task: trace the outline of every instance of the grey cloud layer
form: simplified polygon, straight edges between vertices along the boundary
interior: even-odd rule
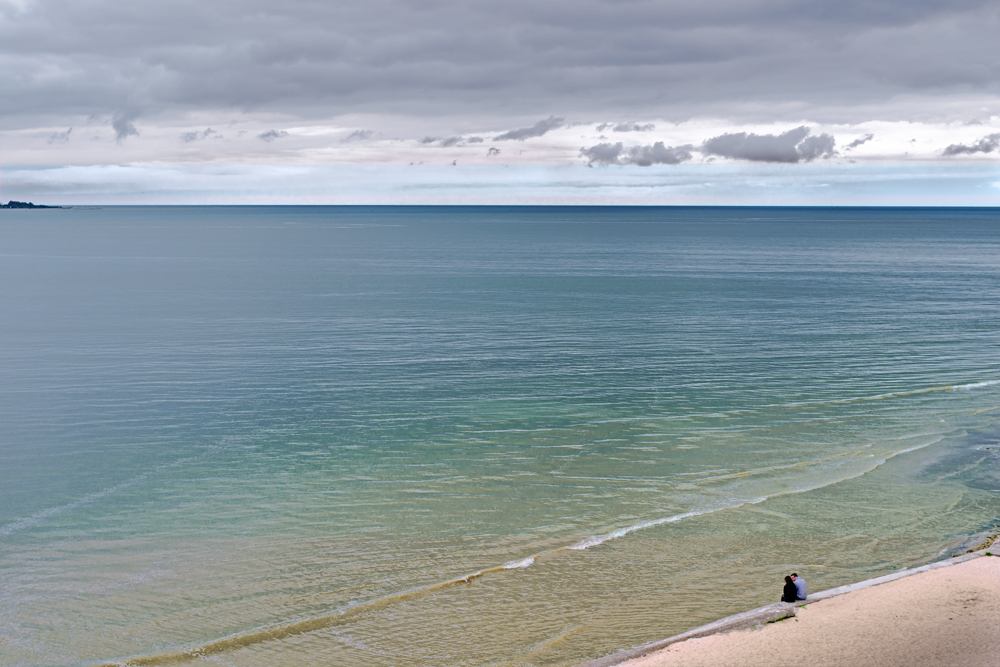
[[[374,132],[373,130],[355,130],[341,139],[342,144],[357,141],[365,141],[369,139],[373,136]]]
[[[55,132],[48,138],[47,142],[50,144],[59,144],[66,143],[70,140],[70,136],[72,132],[73,128],[71,127],[64,132]]]
[[[608,0],[509,0],[500,4],[454,0],[347,0],[335,3],[312,0],[227,0],[124,3],[120,0],[49,0],[0,5],[0,86],[4,91],[3,122],[23,126],[42,116],[54,119],[101,114],[111,118],[118,142],[140,133],[141,119],[199,109],[278,112],[303,117],[327,117],[350,113],[400,113],[418,116],[457,114],[512,119],[509,125],[550,113],[580,116],[624,111],[637,117],[683,118],[695,114],[738,114],[738,108],[767,109],[766,113],[815,118],[821,111],[842,121],[864,120],[899,96],[925,96],[933,115],[935,97],[945,93],[996,96],[1000,93],[1000,13],[994,0],[847,0],[831,3],[791,0],[637,1],[624,4]]]
[[[484,139],[478,136],[463,137],[461,136],[453,136],[445,138],[431,137],[429,136],[419,140],[419,143],[424,145],[435,144],[444,147],[463,146],[467,144],[479,143],[483,143]]]
[[[564,122],[564,118],[549,117],[548,119],[542,120],[529,127],[512,130],[499,135],[492,139],[499,141],[512,140],[524,140],[529,138],[540,137],[552,130],[561,127]]]
[[[943,152],[944,156],[952,156],[964,154],[987,153],[1000,149],[1000,133],[996,133],[985,136],[971,145],[959,144],[952,144],[945,148]]]
[[[866,143],[874,138],[874,134],[870,133],[860,138],[854,140],[845,146],[843,150],[851,150]]]
[[[610,164],[648,166],[655,164],[678,164],[692,159],[692,151],[696,150],[707,156],[717,156],[754,162],[789,163],[806,162],[835,155],[835,138],[827,133],[810,136],[809,127],[801,126],[780,134],[727,133],[708,139],[699,147],[688,145],[667,148],[662,141],[650,145],[625,147],[622,142],[598,144],[594,146],[581,148],[580,155],[588,160],[588,164]]]
[[[276,130],[272,129],[257,135],[257,138],[262,140],[266,142],[269,142],[288,136],[288,132],[283,130]]]
[[[600,132],[606,129],[610,129],[615,132],[642,132],[655,130],[655,125],[651,123],[642,124],[633,121],[616,124],[610,123],[604,123],[597,125],[595,129]]]
[[[752,133],[728,133],[706,140],[701,147],[702,154],[759,162],[793,163],[812,160],[823,157],[831,157],[834,153],[835,139],[827,133],[809,137],[810,131],[806,126],[801,126],[777,135],[771,134],[759,135]]]
[[[139,133],[132,122],[138,115],[138,111],[128,110],[115,115],[112,120],[112,127],[115,132],[115,138],[116,142],[120,143],[130,136],[138,136]]]
[[[207,128],[201,132],[194,131],[182,133],[180,137],[181,141],[185,143],[190,143],[204,139],[205,139],[211,136],[218,136],[218,133],[211,128]]]
[[[625,147],[619,142],[614,144],[606,143],[599,144],[589,148],[581,148],[580,155],[588,159],[588,164],[612,164],[646,166],[657,164],[679,164],[692,158],[690,150],[693,146],[666,147],[663,142],[657,142],[652,145]]]

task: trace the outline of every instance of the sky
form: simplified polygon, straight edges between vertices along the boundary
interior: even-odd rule
[[[0,0],[0,198],[49,203],[515,203],[1000,205],[1000,3],[993,1],[645,0],[435,0],[241,1]]]

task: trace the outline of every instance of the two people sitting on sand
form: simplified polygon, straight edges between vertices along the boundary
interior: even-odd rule
[[[805,600],[807,595],[806,581],[793,572],[790,576],[786,576],[781,601],[793,603],[799,600]]]

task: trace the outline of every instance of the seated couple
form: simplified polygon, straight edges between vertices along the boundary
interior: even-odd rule
[[[799,600],[805,600],[807,595],[806,581],[793,572],[790,576],[786,576],[781,601],[793,603]]]

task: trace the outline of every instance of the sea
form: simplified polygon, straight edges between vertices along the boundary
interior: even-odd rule
[[[173,207],[5,210],[0,215],[0,665],[173,665],[411,667],[563,667],[655,640],[779,599],[784,575],[797,571],[813,592],[948,557],[1000,523],[1000,210],[943,208],[425,207]]]

